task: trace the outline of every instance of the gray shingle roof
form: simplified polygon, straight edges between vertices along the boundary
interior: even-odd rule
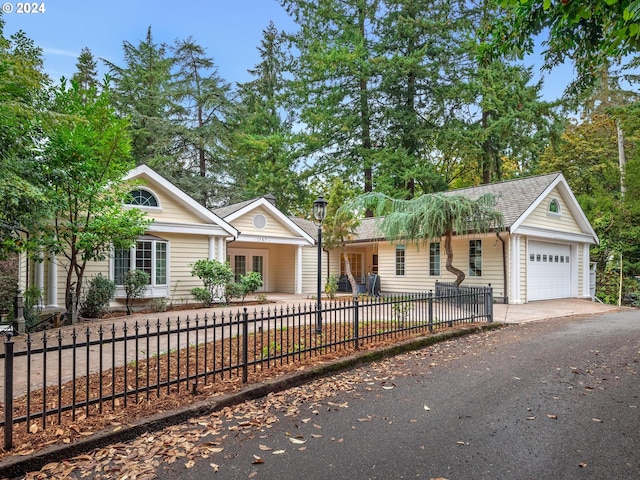
[[[549,174],[520,178],[497,183],[490,184],[453,190],[444,193],[447,195],[461,195],[466,196],[472,199],[476,199],[485,194],[489,193],[495,196],[497,201],[496,206],[496,210],[502,212],[504,219],[504,225],[508,228],[512,226],[515,222],[545,191],[562,173],[557,172]]]
[[[289,217],[291,221],[295,223],[301,229],[315,240],[317,241],[317,231],[318,227],[313,221],[305,219],[298,217]]]
[[[250,204],[260,199],[261,197],[256,198],[241,202],[218,208],[212,210],[215,214],[222,218],[224,218],[232,214]]]
[[[520,178],[497,183],[451,190],[443,193],[447,195],[463,195],[475,200],[485,194],[490,193],[496,197],[496,209],[503,214],[505,228],[510,228],[562,173],[553,173],[543,175]],[[377,227],[378,218],[365,218],[358,228],[356,234],[358,241],[376,240],[384,237]]]

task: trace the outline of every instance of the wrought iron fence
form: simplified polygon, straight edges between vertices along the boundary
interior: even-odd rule
[[[4,430],[5,448],[12,448],[13,425],[24,424],[28,430],[35,420],[43,427],[60,423],[65,412],[74,422],[77,415],[102,414],[105,409],[127,408],[128,402],[148,401],[166,394],[196,392],[199,387],[236,376],[246,383],[250,373],[301,360],[310,356],[354,348],[383,339],[406,336],[457,324],[492,321],[492,290],[488,287],[475,287],[464,291],[426,292],[326,302],[321,305],[322,333],[317,332],[318,308],[316,303],[270,309],[250,310],[175,319],[117,324],[90,324],[67,331],[26,334],[18,350],[10,335],[4,343],[5,352],[0,354],[0,363],[4,364],[4,402],[0,415],[0,425]]]

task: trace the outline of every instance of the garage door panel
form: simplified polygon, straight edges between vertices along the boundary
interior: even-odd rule
[[[527,267],[527,284],[528,300],[537,300],[563,298],[571,297],[571,277],[570,246],[566,245],[543,242],[530,241],[528,246]]]

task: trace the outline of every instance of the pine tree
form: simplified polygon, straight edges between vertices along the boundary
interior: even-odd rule
[[[250,199],[270,193],[277,194],[278,209],[288,214],[294,214],[305,210],[310,201],[308,190],[303,183],[308,174],[299,165],[296,147],[296,137],[292,131],[292,119],[286,112],[281,99],[285,82],[283,75],[286,58],[282,43],[282,36],[272,22],[265,31],[259,50],[262,61],[248,72],[255,78],[239,86],[239,104],[234,117],[234,128],[231,152],[235,162],[229,167],[235,183],[235,201]]]
[[[375,132],[375,85],[380,81],[373,55],[373,48],[375,20],[379,10],[379,0],[321,0],[314,2],[303,0],[281,0],[282,4],[293,17],[300,28],[299,32],[289,36],[293,48],[299,53],[292,65],[293,80],[289,89],[290,98],[300,115],[299,121],[305,126],[307,153],[315,162],[315,172],[322,175],[341,174],[346,176],[359,175],[363,191],[373,191],[374,138],[383,134]]]
[[[205,49],[190,38],[176,41],[172,48],[175,65],[175,72],[172,85],[172,93],[176,107],[172,119],[178,126],[175,155],[180,165],[188,165],[181,179],[177,179],[177,184],[206,206],[215,206],[221,196],[223,180],[227,169],[227,160],[224,146],[228,141],[228,118],[233,107],[230,84],[219,76],[213,58],[207,56]]]
[[[91,51],[88,47],[84,47],[81,51],[76,64],[76,71],[72,77],[72,81],[77,82],[82,90],[88,90],[97,85],[97,63]]]
[[[127,41],[123,41],[124,66],[119,66],[111,62],[104,60],[110,71],[114,84],[113,99],[120,114],[131,117],[132,155],[137,164],[146,164],[162,173],[171,167],[176,160],[172,157],[176,132],[175,126],[171,121],[171,114],[175,109],[171,89],[173,60],[167,53],[167,45],[155,43],[150,26],[145,38],[136,46]]]

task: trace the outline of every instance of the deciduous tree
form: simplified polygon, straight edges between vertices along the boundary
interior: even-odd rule
[[[42,240],[47,254],[56,254],[56,260],[66,271],[65,287],[67,312],[75,311],[83,285],[84,272],[89,261],[106,259],[113,248],[128,248],[143,231],[148,223],[140,210],[122,207],[130,190],[122,182],[122,178],[133,166],[130,156],[130,140],[127,120],[118,117],[110,101],[110,92],[108,82],[99,93],[95,87],[83,91],[75,81],[70,85],[64,81],[53,89],[50,110],[58,115],[59,125],[50,131],[42,155],[41,174],[47,185],[46,196],[52,207],[52,214],[37,233]],[[72,302],[71,292],[75,293],[75,303]]]

